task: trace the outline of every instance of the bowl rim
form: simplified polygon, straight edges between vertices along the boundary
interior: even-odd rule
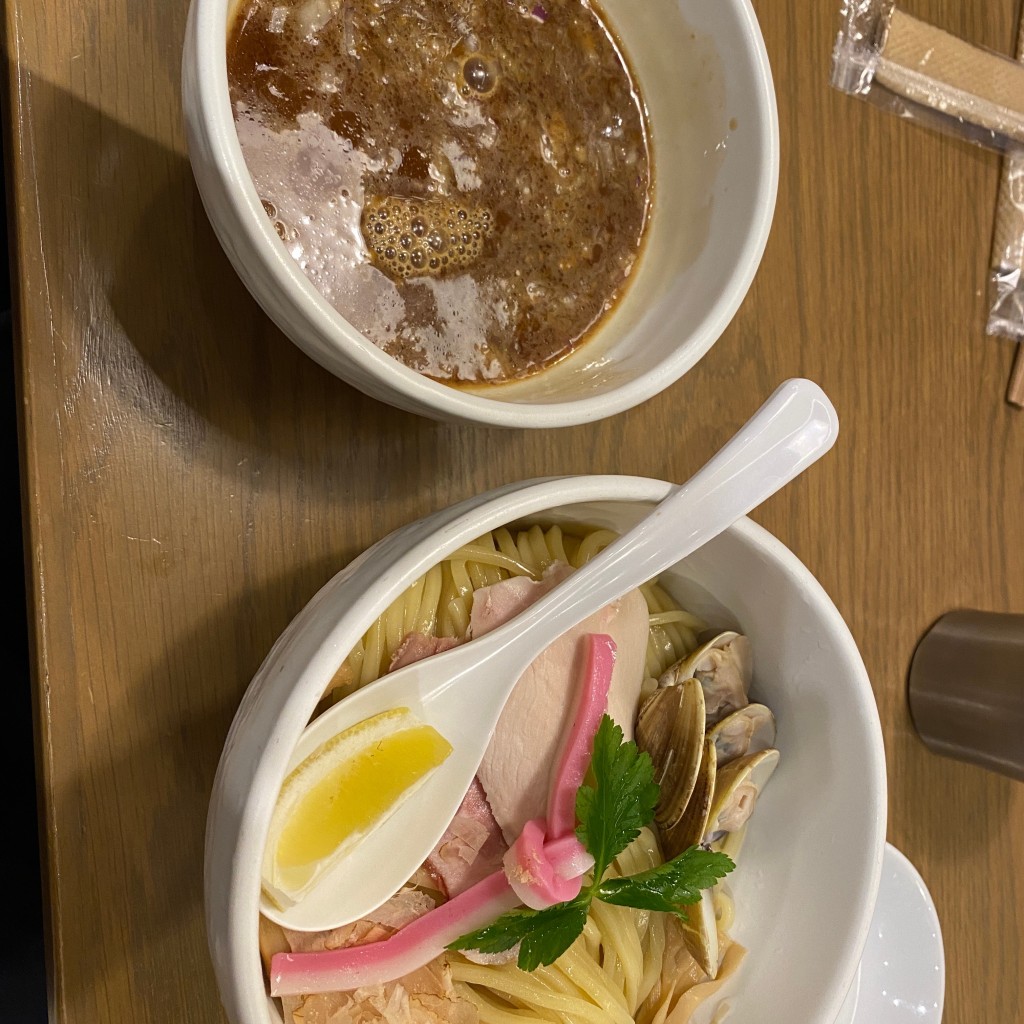
[[[756,83],[753,98],[761,158],[756,177],[755,211],[719,299],[689,334],[688,345],[676,348],[669,357],[643,373],[603,393],[554,402],[504,400],[442,384],[411,369],[373,344],[328,303],[285,250],[265,213],[247,169],[233,121],[227,80],[226,39],[228,11],[238,0],[191,0],[183,59],[182,76],[188,132],[203,137],[234,222],[284,297],[353,375],[345,380],[371,381],[396,395],[393,403],[436,418],[515,428],[543,428],[577,425],[609,417],[647,401],[680,378],[707,353],[729,325],[750,288],[764,252],[774,215],[779,180],[780,140],[777,104],[767,50],[751,0],[727,0],[737,11],[746,54]],[[250,291],[292,342],[339,377],[338,367],[309,341],[292,334],[256,292]],[[198,112],[198,124],[193,123],[190,95]],[[203,193],[203,175],[195,173],[197,183]],[[195,163],[195,147],[189,146],[190,159]]]
[[[534,479],[497,488],[411,522],[373,544],[329,580],[289,623],[254,676],[232,723],[215,778],[207,822],[205,866],[205,898],[208,939],[222,1000],[235,1022],[271,1022],[256,938],[262,856],[252,856],[253,843],[264,843],[274,802],[294,746],[339,662],[339,651],[348,651],[378,613],[415,578],[462,545],[490,529],[550,510],[595,502],[659,502],[674,485],[657,479],[629,476],[591,475]],[[865,848],[872,853],[856,881],[862,894],[834,976],[844,981],[824,996],[834,1019],[854,978],[866,940],[881,878],[887,823],[887,788],[884,746],[877,706],[867,672],[849,628],[822,586],[790,549],[746,516],[727,529],[784,572],[814,601],[831,633],[852,682],[852,695],[869,739],[869,761],[861,766],[863,786],[870,791],[871,829]],[[368,584],[350,597],[343,615],[324,625],[322,607],[363,581]],[[290,673],[290,663],[302,652],[298,642],[311,626],[316,638]],[[245,728],[262,720],[266,732],[244,736]],[[391,571],[381,573],[376,560],[390,558]]]

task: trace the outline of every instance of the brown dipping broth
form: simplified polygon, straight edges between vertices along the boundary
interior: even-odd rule
[[[563,358],[591,332],[620,296],[639,253],[653,188],[643,105],[617,42],[593,7],[582,0],[546,0],[524,4],[500,0],[253,0],[242,5],[228,41],[228,75],[240,144],[258,193],[290,253],[317,289],[350,323],[386,352],[426,375],[448,383],[515,380]]]

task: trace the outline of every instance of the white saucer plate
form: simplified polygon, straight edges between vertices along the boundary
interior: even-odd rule
[[[836,1024],[941,1024],[945,983],[944,950],[939,920],[927,887],[910,861],[892,845],[886,843],[879,894],[860,966]]]

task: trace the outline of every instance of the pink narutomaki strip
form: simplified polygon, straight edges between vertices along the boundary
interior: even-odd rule
[[[584,672],[572,725],[564,742],[557,768],[553,775],[548,804],[548,839],[558,839],[573,833],[576,826],[575,807],[577,791],[584,780],[592,757],[593,741],[606,709],[616,654],[616,644],[610,636],[603,634],[589,634],[583,639],[586,646]]]
[[[296,995],[332,991],[344,991],[393,981],[423,966],[443,953],[450,943],[464,935],[492,923],[504,913],[519,906],[522,902],[503,871],[498,871],[456,897],[407,925],[387,939],[374,943],[321,952],[276,954],[272,959],[270,976],[272,996]],[[574,896],[580,889],[579,877],[594,864],[573,836],[572,843],[562,840],[549,844],[544,853],[544,859],[556,878],[563,880],[576,878]]]
[[[585,874],[593,868],[595,860],[573,833],[559,839],[546,841],[544,849],[546,857],[552,862],[556,875],[568,879],[574,879]]]
[[[278,996],[346,990],[393,981],[423,966],[444,952],[447,946],[461,936],[491,923],[504,913],[520,905],[520,899],[509,884],[503,871],[494,873],[453,899],[407,925],[392,936],[382,941],[334,950],[308,953],[278,953],[272,959],[270,975],[272,996]]]
[[[581,890],[581,875],[590,868],[578,856],[578,851],[562,840],[558,848],[550,848],[545,845],[545,823],[543,819],[535,819],[526,823],[521,834],[506,853],[503,863],[510,884],[525,905],[537,911],[575,898]],[[586,857],[586,852],[573,836],[576,845]]]

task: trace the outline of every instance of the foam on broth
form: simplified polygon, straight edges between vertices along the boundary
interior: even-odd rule
[[[621,296],[639,254],[652,196],[651,165],[643,104],[619,47],[597,11],[583,0],[554,0],[525,4],[486,0],[249,0],[239,6],[228,40],[229,81],[239,139],[259,196],[293,258],[325,298],[376,345],[424,374],[451,383],[515,380],[565,356],[591,333]]]

